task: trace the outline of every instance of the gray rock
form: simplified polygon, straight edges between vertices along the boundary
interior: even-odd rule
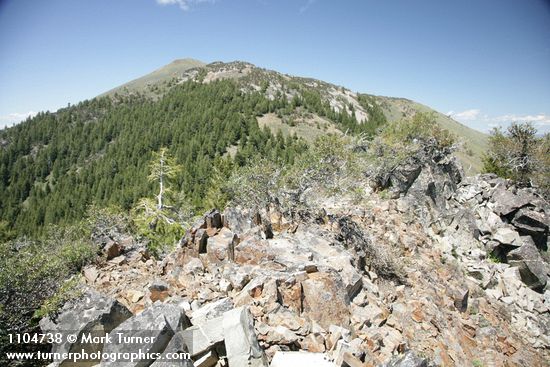
[[[180,308],[175,305],[156,303],[141,313],[125,321],[109,333],[111,341],[105,343],[103,351],[108,354],[115,355],[118,353],[137,353],[140,351],[144,353],[161,353],[165,350],[175,333],[190,325],[190,322]],[[122,361],[119,359],[105,359],[101,362],[101,366],[118,366],[122,364],[125,366],[145,367],[156,361],[148,360]]]
[[[250,277],[248,273],[244,271],[242,267],[232,267],[224,270],[224,276],[230,284],[234,290],[238,291],[244,288],[250,280]]]
[[[481,232],[471,211],[464,209],[458,212],[452,219],[450,226],[452,228],[463,231],[478,240]]]
[[[204,273],[205,269],[203,264],[201,260],[199,258],[193,257],[184,265],[183,270],[186,274],[200,274]]]
[[[538,291],[542,291],[547,283],[548,264],[545,263],[540,254],[537,248],[529,237],[523,237],[524,241],[524,245],[508,253],[508,263],[512,266],[518,267],[521,278],[524,283],[532,289]]]
[[[495,233],[498,228],[504,226],[504,223],[500,217],[493,212],[491,211],[487,214],[486,223],[489,227],[492,233]]]
[[[69,333],[78,335],[78,340],[82,341],[82,336],[89,334],[99,338],[103,337],[133,315],[127,308],[117,301],[111,298],[106,297],[90,289],[85,291],[83,297],[68,303],[64,306],[55,320],[48,318],[43,318],[39,323],[41,328],[44,333],[55,333],[60,332],[65,334]],[[103,344],[87,342],[71,344],[65,341],[61,344],[54,344],[51,352],[60,353],[85,350],[89,354],[103,350]],[[99,361],[90,361],[90,365],[95,365]],[[63,362],[63,360],[55,360],[56,365]],[[87,365],[85,361],[81,361],[83,366]]]
[[[516,195],[509,190],[504,187],[498,187],[493,194],[491,201],[496,204],[494,208],[495,213],[501,216],[507,216],[511,214],[515,211],[523,207],[528,205],[536,198],[531,194],[520,191]]]
[[[253,216],[251,212],[240,208],[229,207],[223,212],[224,220],[224,226],[229,228],[235,233],[240,235],[245,233],[257,225],[253,222]]]
[[[414,352],[409,351],[404,354],[396,357],[386,364],[383,365],[383,367],[428,367],[428,362],[426,359],[418,357]]]
[[[542,233],[547,232],[549,227],[549,218],[543,213],[528,209],[524,208],[519,210],[514,217],[512,222],[516,227],[524,229],[529,232]]]
[[[186,342],[179,331],[172,338],[169,343],[164,350],[160,358],[155,361],[150,367],[194,367],[193,362],[190,358],[185,358],[189,352]],[[173,358],[176,354],[182,357],[180,358]]]
[[[521,246],[521,242],[519,234],[511,227],[499,227],[493,236],[493,239],[504,245],[514,246],[518,247]]]
[[[391,173],[389,178],[390,186],[397,190],[401,193],[407,192],[419,175],[423,167],[417,162],[410,162],[412,163],[402,165],[398,167]]]
[[[225,344],[229,365],[232,367],[251,367],[268,366],[267,360],[262,350],[259,345],[255,332],[253,324],[253,319],[247,307],[240,307],[224,313],[223,318],[223,327],[225,339]]]
[[[205,217],[206,227],[209,228],[222,228],[223,224],[222,221],[222,217],[219,211],[214,209],[207,213],[206,213]]]
[[[469,291],[468,289],[461,289],[459,290],[455,290],[452,295],[454,304],[454,305],[458,311],[462,312],[466,312],[468,307],[468,303]]]
[[[229,298],[224,298],[207,304],[194,311],[191,315],[191,321],[193,325],[198,325],[203,324],[207,320],[215,318],[223,315],[227,311],[231,310],[234,306],[233,301]]]
[[[190,327],[180,332],[179,334],[187,347],[192,358],[207,352],[215,347],[219,343],[223,342],[224,338],[223,325],[223,317],[218,317],[204,322],[204,323]]]
[[[213,263],[218,263],[234,259],[235,245],[238,244],[238,237],[236,238],[235,234],[228,229],[224,227],[220,231],[216,236],[210,237],[208,238],[206,247],[206,251],[208,255],[208,259]]]
[[[546,250],[547,246],[548,233],[550,224],[550,218],[543,213],[524,208],[518,211],[511,223],[517,228],[520,233],[531,236],[539,248]]]

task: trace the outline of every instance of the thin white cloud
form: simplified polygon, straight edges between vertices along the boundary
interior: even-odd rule
[[[482,114],[480,109],[470,109],[459,112],[450,111],[447,115],[456,120],[470,126],[474,126],[477,128],[487,131],[495,127],[502,127],[504,128],[514,122],[531,122],[542,133],[550,131],[550,115],[545,113],[533,114],[527,114],[523,115],[519,114],[508,114],[493,116]]]
[[[30,112],[20,113],[16,113],[18,112],[8,114],[6,115],[0,115],[0,128],[3,128],[10,125],[21,122],[29,117],[34,117],[37,113],[33,111],[28,111]]]
[[[451,111],[447,114],[450,116],[454,119],[462,122],[463,121],[472,121],[478,119],[479,116],[481,111],[478,109],[470,109],[461,112],[457,112]]]
[[[186,11],[190,10],[191,6],[202,3],[213,3],[217,1],[215,0],[156,0],[157,4],[165,6],[168,5],[178,5],[182,10]]]
[[[491,119],[498,122],[531,122],[539,126],[550,126],[550,115],[542,114],[530,115],[519,115],[511,114],[498,116]]]

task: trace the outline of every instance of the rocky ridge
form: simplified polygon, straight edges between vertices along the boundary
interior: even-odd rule
[[[106,260],[82,271],[89,291],[83,299],[65,307],[57,318],[40,323],[44,330],[96,330],[103,335],[132,324],[132,330],[157,330],[161,343],[146,348],[163,353],[173,350],[189,351],[195,366],[427,366],[465,366],[474,364],[492,366],[546,366],[550,359],[550,295],[548,259],[547,255],[550,206],[532,190],[515,187],[512,183],[488,174],[462,179],[461,170],[451,157],[428,149],[383,177],[371,177],[374,188],[387,188],[389,195],[370,194],[368,201],[358,206],[345,198],[317,198],[316,210],[289,215],[274,204],[260,210],[235,207],[206,213],[183,237],[178,248],[160,262],[149,257],[140,244],[126,236],[103,238]],[[159,366],[161,362],[142,360],[130,365]],[[53,349],[66,350],[75,346],[57,345]],[[190,361],[181,361],[182,366],[192,365]],[[124,347],[107,345],[103,349]],[[64,365],[59,360],[51,365]]]

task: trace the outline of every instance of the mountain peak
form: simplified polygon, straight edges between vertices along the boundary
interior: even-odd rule
[[[148,86],[168,81],[177,76],[191,69],[203,67],[207,64],[203,62],[192,58],[175,59],[168,64],[148,74],[117,87],[101,95],[101,96],[112,95],[118,92],[126,91],[133,92],[144,92]]]
[[[165,66],[172,65],[180,65],[185,64],[187,65],[192,64],[205,65],[205,63],[199,60],[192,58],[184,58],[180,59],[176,59],[174,60],[170,63]]]

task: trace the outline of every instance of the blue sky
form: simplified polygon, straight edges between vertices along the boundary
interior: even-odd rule
[[[540,131],[550,131],[550,0],[469,0],[453,1],[431,0],[155,0],[0,0],[0,126],[10,124],[36,111],[51,110],[92,97],[179,58],[192,57],[206,62],[242,60],[289,74],[314,77],[348,87],[356,91],[410,98],[430,106],[480,130],[486,131],[493,126],[516,120],[533,120]]]

